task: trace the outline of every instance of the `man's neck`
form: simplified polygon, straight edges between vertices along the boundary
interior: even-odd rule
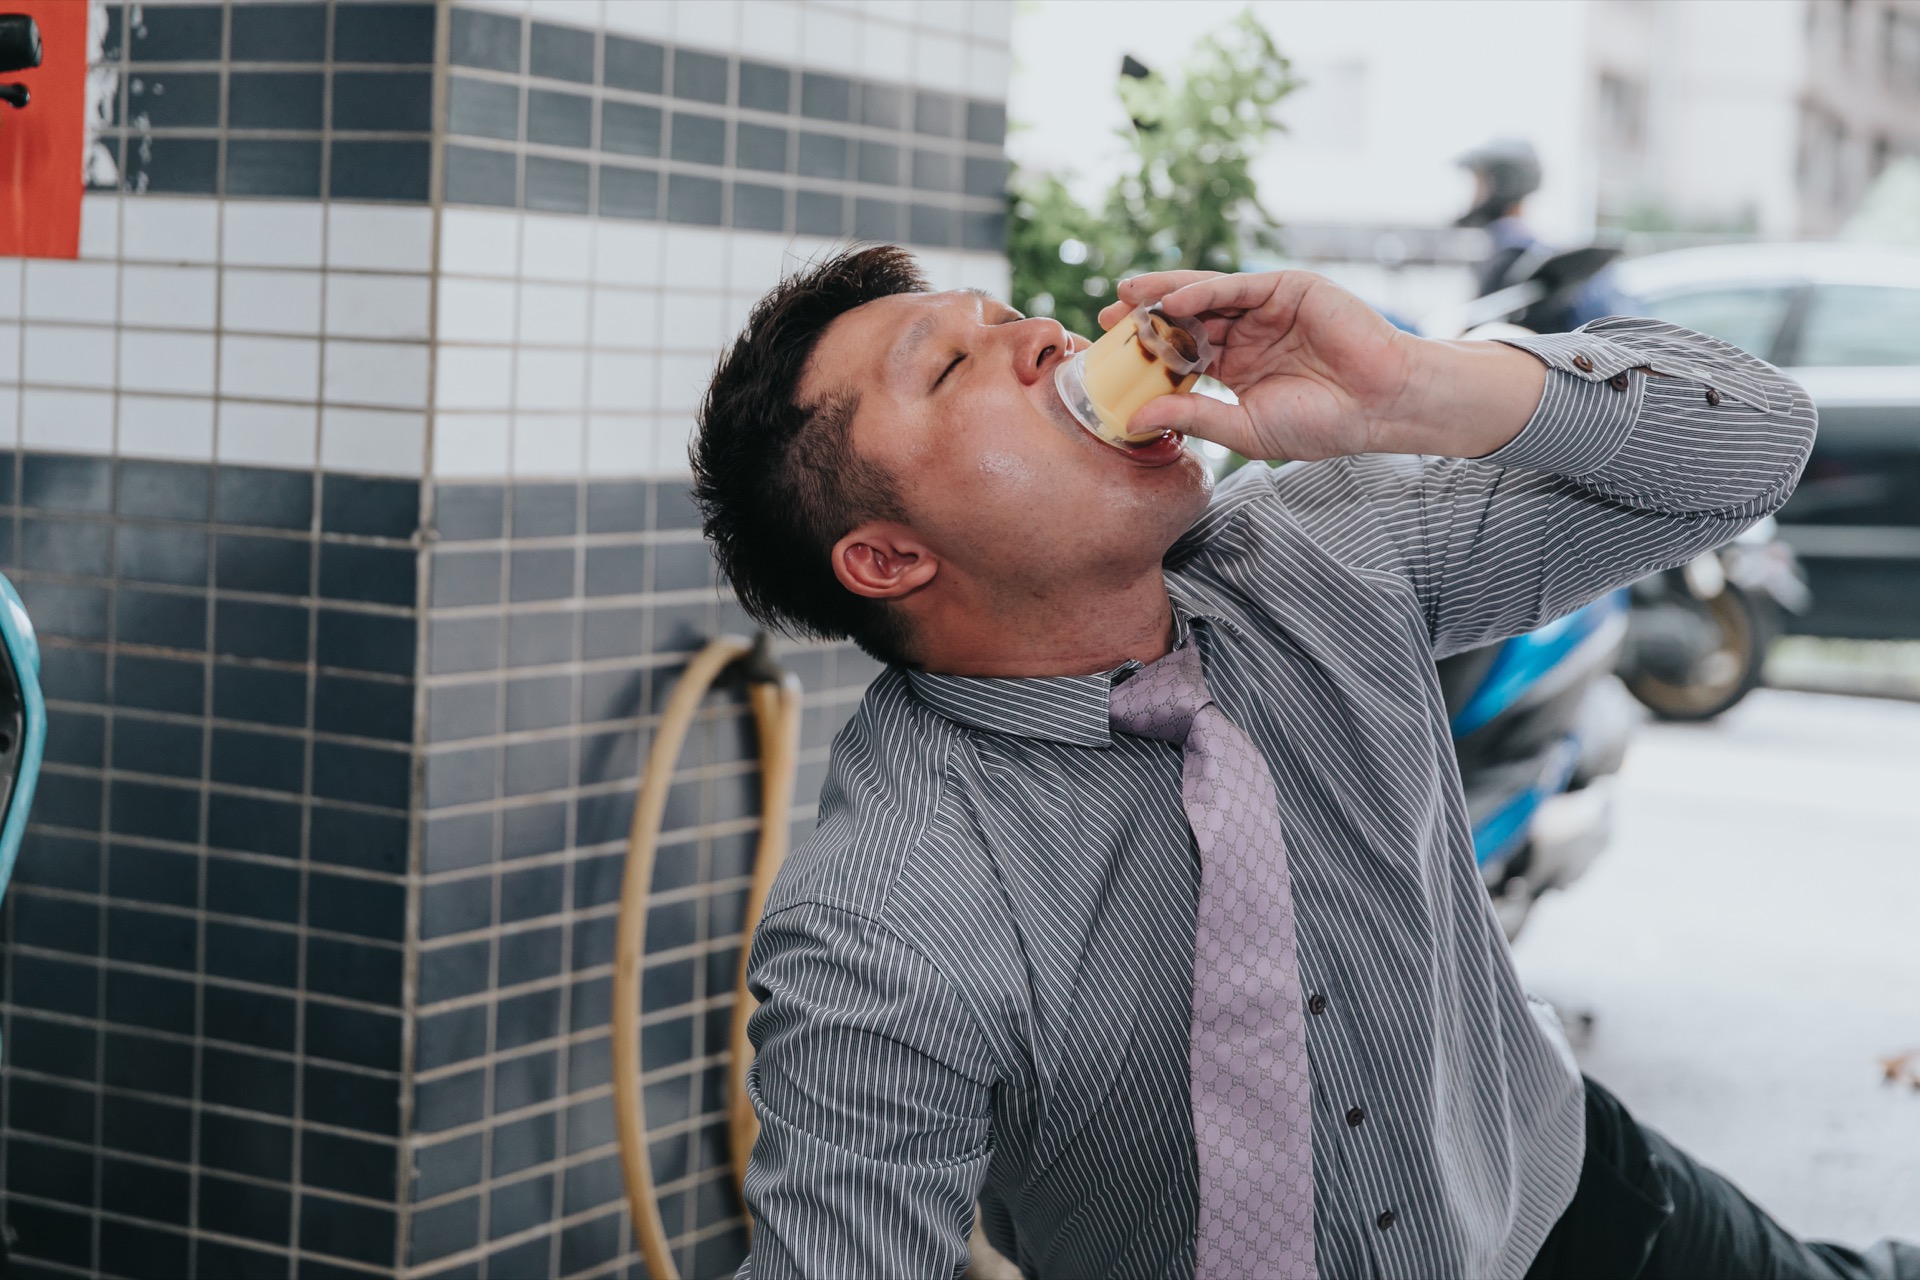
[[[1021,606],[992,608],[957,595],[932,606],[915,621],[915,633],[933,639],[922,651],[922,667],[932,673],[1006,678],[1086,675],[1110,670],[1132,659],[1148,664],[1170,651],[1174,634],[1172,608],[1162,572],[1157,564],[1150,571],[1118,587],[1106,584],[1021,602]]]

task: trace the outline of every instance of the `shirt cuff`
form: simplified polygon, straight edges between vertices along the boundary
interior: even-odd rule
[[[1621,451],[1639,417],[1646,388],[1646,356],[1589,332],[1500,339],[1505,344],[1531,353],[1549,368],[1542,399],[1525,427],[1508,443],[1480,460],[1494,465],[1574,477],[1597,473]]]

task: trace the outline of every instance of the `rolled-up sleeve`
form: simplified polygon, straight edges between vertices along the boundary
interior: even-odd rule
[[[839,907],[808,902],[789,907],[761,922],[750,967],[753,992],[761,1002],[748,1027],[756,1052],[746,1086],[761,1127],[745,1179],[745,1197],[754,1220],[751,1254],[737,1274],[761,1280],[791,1277],[953,1277],[965,1270],[975,1201],[986,1173],[993,1070],[974,1021],[949,981],[920,954],[883,926]]]
[[[1817,418],[1805,390],[1764,362],[1713,338],[1653,320],[1609,317],[1570,334],[1511,339],[1549,367],[1544,394],[1528,425],[1502,449],[1478,459],[1371,455],[1303,468],[1280,484],[1291,504],[1332,540],[1354,546],[1383,539],[1422,604],[1437,657],[1533,629],[1649,572],[1678,564],[1727,541],[1787,501],[1811,450]],[[1358,504],[1372,513],[1367,534],[1338,526]]]

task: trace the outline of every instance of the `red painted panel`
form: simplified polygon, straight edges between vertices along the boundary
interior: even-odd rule
[[[20,111],[0,104],[0,256],[74,258],[78,256],[80,205],[83,183],[88,5],[86,0],[0,0],[0,11],[31,14],[40,28],[44,58],[40,68],[0,76],[0,80],[27,85],[31,95],[30,105]]]

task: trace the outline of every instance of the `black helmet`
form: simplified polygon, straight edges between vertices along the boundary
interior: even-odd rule
[[[1458,157],[1456,163],[1485,179],[1488,189],[1488,196],[1460,219],[1460,226],[1482,226],[1504,213],[1506,209],[1538,189],[1542,175],[1538,156],[1530,142],[1516,138],[1503,138],[1493,140]]]

